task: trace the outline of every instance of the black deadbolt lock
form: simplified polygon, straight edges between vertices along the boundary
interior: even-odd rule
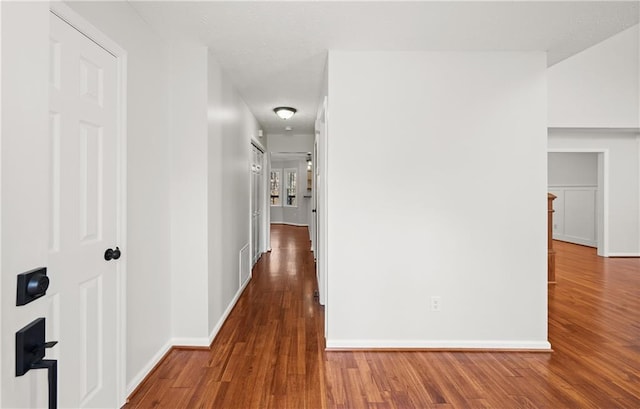
[[[43,267],[24,273],[18,275],[17,286],[17,293],[16,306],[24,305],[36,299],[45,295],[49,285],[49,279],[47,276],[47,269]]]

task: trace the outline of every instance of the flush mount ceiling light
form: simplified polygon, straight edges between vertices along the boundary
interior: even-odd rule
[[[273,109],[273,110],[278,117],[284,120],[286,120],[292,117],[297,111],[295,108],[289,107],[277,107]]]

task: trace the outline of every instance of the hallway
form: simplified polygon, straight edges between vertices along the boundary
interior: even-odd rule
[[[324,346],[323,332],[324,318],[323,308],[313,298],[315,283],[313,255],[309,250],[309,237],[307,228],[282,225],[271,225],[271,252],[264,254],[254,267],[252,279],[213,343],[211,351],[189,349],[172,351],[164,361],[133,396],[126,409],[154,407],[171,408],[311,408],[324,406],[324,383],[322,361]]]
[[[251,281],[209,350],[174,350],[133,396],[126,408],[325,408],[534,408],[640,407],[640,325],[640,259],[605,259],[596,257],[594,249],[558,242],[558,283],[550,288],[550,338],[554,353],[502,352],[324,352],[323,329],[324,311],[313,299],[315,284],[312,258],[306,228],[274,225],[272,229],[272,253],[264,254],[256,265]]]

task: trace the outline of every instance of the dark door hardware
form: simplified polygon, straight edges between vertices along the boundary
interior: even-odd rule
[[[16,332],[16,376],[22,376],[32,369],[47,369],[48,373],[48,405],[49,409],[57,409],[57,360],[45,359],[45,350],[52,347],[57,344],[57,341],[49,342],[45,342],[45,318],[38,318],[23,328]]]
[[[121,252],[117,246],[115,250],[110,248],[105,251],[104,255],[104,259],[108,261],[113,260],[111,259],[116,260],[120,258],[121,256]]]
[[[315,213],[316,213],[316,209],[312,209],[312,212]]]
[[[45,295],[49,285],[49,279],[47,276],[47,268],[42,267],[17,275],[17,291],[16,306],[19,306],[27,304],[36,299]]]

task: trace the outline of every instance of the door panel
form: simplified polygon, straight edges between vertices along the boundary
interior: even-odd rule
[[[51,192],[50,199],[51,211],[49,265],[52,295],[59,305],[52,313],[54,330],[58,335],[59,365],[59,406],[64,407],[116,407],[116,286],[117,260],[105,261],[104,254],[106,248],[116,248],[116,203],[117,61],[113,56],[56,16],[51,14],[50,77]]]
[[[82,122],[79,125],[80,136],[79,147],[81,161],[79,173],[80,179],[81,241],[86,242],[99,239],[101,236],[100,225],[102,209],[102,203],[99,196],[102,191],[101,165],[103,154],[102,137],[104,129],[99,125]]]

